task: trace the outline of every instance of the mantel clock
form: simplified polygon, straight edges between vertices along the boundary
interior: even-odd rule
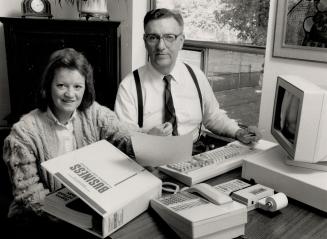
[[[22,3],[22,17],[45,17],[52,18],[51,9],[51,5],[49,1],[47,0],[23,0]]]

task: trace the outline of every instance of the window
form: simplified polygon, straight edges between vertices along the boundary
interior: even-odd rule
[[[236,119],[239,123],[247,125],[258,125],[261,91],[261,87],[263,72],[269,8],[269,0],[159,0],[154,0],[151,5],[155,8],[160,8],[162,7],[179,10],[183,16],[185,24],[184,31],[186,38],[183,50],[180,55],[183,60],[192,64],[197,64],[205,72],[219,102],[221,107],[226,111],[230,117]]]
[[[207,51],[201,47],[188,46],[184,44],[182,52],[181,50],[178,57],[182,60],[193,65],[199,66],[198,67],[203,70],[203,72],[207,72],[206,67],[207,66],[205,63],[207,59]]]

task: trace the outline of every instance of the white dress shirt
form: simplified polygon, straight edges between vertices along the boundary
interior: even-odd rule
[[[214,133],[234,137],[236,132],[239,128],[236,122],[228,117],[225,112],[220,108],[212,89],[204,73],[197,67],[191,66],[197,78],[203,99],[203,116],[202,116],[198,92],[190,74],[185,65],[181,62],[177,61],[171,73],[174,79],[171,82],[171,90],[177,118],[178,130],[179,134],[182,135],[192,132],[194,140],[197,136],[201,120],[205,127]],[[164,115],[164,96],[165,84],[163,80],[164,75],[155,70],[149,62],[147,64],[138,69],[140,78],[143,100],[143,129],[148,130],[163,123]],[[115,112],[120,120],[136,125],[138,124],[138,106],[136,86],[133,74],[129,73],[120,84],[117,94],[115,105]]]
[[[55,116],[50,109],[51,108],[47,108],[48,111],[55,123],[55,129],[54,129],[58,138],[59,145],[58,146],[58,156],[74,150],[76,149],[76,140],[74,134],[74,130],[73,126],[72,121],[74,118],[76,113],[75,111],[69,120],[66,125],[62,124]]]

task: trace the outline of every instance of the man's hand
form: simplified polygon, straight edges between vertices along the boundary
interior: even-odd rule
[[[163,136],[171,136],[172,134],[172,124],[168,122],[164,123],[160,125],[154,127],[150,129],[147,133],[152,135]]]
[[[244,129],[242,128],[236,131],[235,138],[241,142],[241,143],[248,144],[252,144],[257,142],[262,136],[257,127],[253,126],[248,126],[248,127]]]

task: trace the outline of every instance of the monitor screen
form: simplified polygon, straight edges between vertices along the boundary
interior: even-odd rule
[[[289,153],[291,157],[294,157],[296,146],[299,127],[300,118],[301,114],[301,108],[303,93],[301,90],[283,80],[281,77],[278,77],[274,103],[273,119],[272,128],[272,133],[281,146]]]

